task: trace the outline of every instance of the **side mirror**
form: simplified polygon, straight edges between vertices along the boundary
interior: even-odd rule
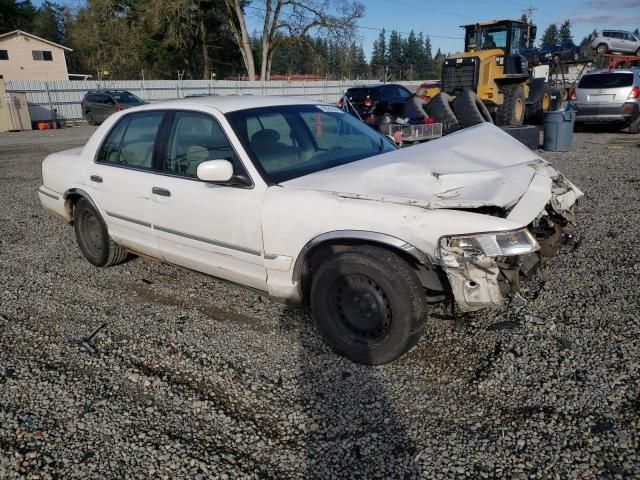
[[[197,168],[197,178],[206,182],[227,182],[231,180],[233,176],[233,164],[227,160],[209,160],[199,164]]]

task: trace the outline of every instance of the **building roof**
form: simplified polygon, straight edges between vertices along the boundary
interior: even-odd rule
[[[22,35],[36,39],[43,42],[59,48],[63,49],[67,51],[72,51],[72,49],[61,45],[51,41],[45,39],[21,30],[15,30],[6,33],[0,34],[0,40],[4,38],[15,34]]]

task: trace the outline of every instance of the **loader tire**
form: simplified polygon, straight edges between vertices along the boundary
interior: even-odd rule
[[[453,102],[453,110],[459,122],[463,128],[465,128],[485,122],[493,123],[493,120],[489,111],[480,98],[471,89],[466,89],[457,96]]]
[[[425,110],[429,116],[434,118],[436,122],[443,124],[443,136],[452,133],[461,129],[461,126],[451,107],[452,99],[449,95],[443,92],[440,92],[429,101],[425,106]]]
[[[524,125],[522,126],[502,126],[501,128],[512,137],[532,150],[537,150],[539,147],[539,142],[540,136],[538,127],[534,125]]]
[[[526,118],[525,119],[528,124],[533,125],[542,125],[544,121],[544,112],[551,110],[551,89],[548,83],[545,83],[542,94],[539,100],[534,103],[527,106]]]
[[[496,125],[501,126],[520,126],[523,124],[526,107],[524,90],[520,84],[511,84],[502,86],[502,91],[504,98],[502,105],[499,106],[496,112]]]

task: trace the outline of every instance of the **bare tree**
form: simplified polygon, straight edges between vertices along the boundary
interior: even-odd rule
[[[323,33],[327,35],[346,38],[352,36],[356,28],[356,21],[364,16],[364,6],[357,1],[347,0],[261,0],[260,7],[252,7],[261,13],[263,19],[262,46],[261,79],[266,80],[270,78],[273,55],[280,43],[283,36],[278,34],[286,33],[291,37],[301,38],[312,32]],[[225,0],[229,13],[229,21],[244,60],[250,80],[255,79],[255,68],[241,0]]]
[[[225,0],[228,12],[229,24],[232,30],[234,37],[239,48],[248,74],[249,80],[255,81],[255,66],[247,29],[241,0]]]

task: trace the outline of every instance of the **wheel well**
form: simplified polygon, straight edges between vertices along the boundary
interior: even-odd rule
[[[68,216],[70,219],[69,224],[73,225],[74,221],[74,213],[77,202],[82,198],[82,195],[75,193],[73,193],[66,196],[64,206]]]
[[[299,279],[300,298],[305,305],[309,303],[310,292],[314,273],[323,262],[337,254],[351,249],[356,246],[369,245],[374,245],[394,253],[404,260],[416,273],[421,283],[426,289],[438,292],[449,291],[449,285],[443,270],[430,263],[426,265],[421,263],[413,256],[405,251],[384,243],[358,239],[340,239],[323,242],[315,246],[306,253],[302,266]]]

